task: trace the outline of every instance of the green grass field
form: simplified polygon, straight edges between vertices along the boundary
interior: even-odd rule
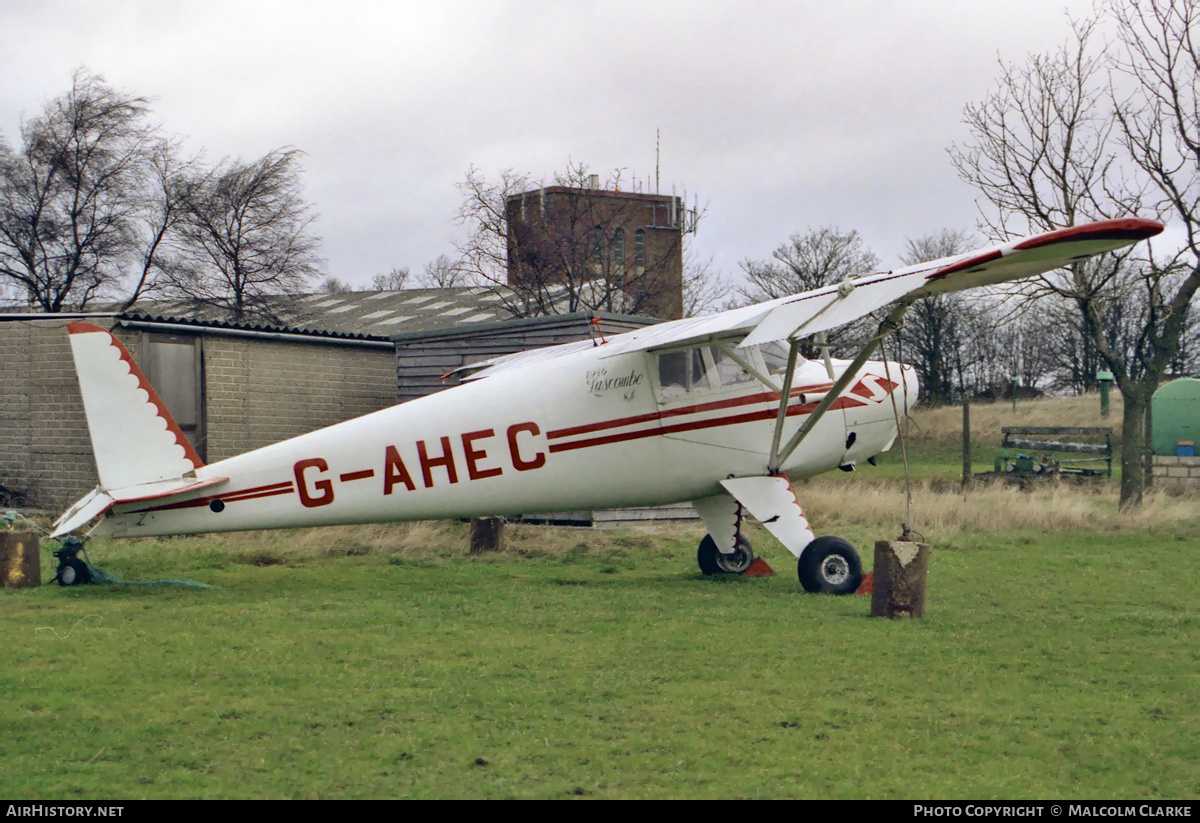
[[[926,618],[915,622],[870,619],[868,598],[809,596],[801,591],[790,555],[762,531],[754,546],[780,573],[775,577],[705,579],[695,566],[700,527],[648,532],[510,528],[505,553],[470,559],[463,524],[423,524],[91,543],[93,562],[130,580],[187,577],[222,587],[214,590],[117,586],[0,590],[1,790],[6,796],[47,799],[164,797],[673,798],[1195,798],[1200,790],[1200,637],[1200,506],[1192,499],[1151,495],[1139,514],[1117,512],[1115,483],[1047,485],[1028,492],[996,485],[961,495],[956,409],[921,411],[909,442],[914,488],[913,523],[933,544]],[[872,466],[796,484],[817,534],[840,533],[858,546],[869,567],[873,541],[895,536],[905,506],[899,448]],[[1069,399],[976,409],[976,471],[988,471],[1002,425],[1100,425],[1095,398]]]
[[[503,555],[466,558],[464,526],[422,526],[91,544],[92,560],[130,579],[183,576],[222,586],[219,590],[102,586],[0,592],[1,790],[12,798],[219,797],[640,797],[1185,798],[1200,792],[1200,616],[1196,602],[1200,514],[1164,529],[994,532],[966,528],[933,534],[927,617],[917,622],[869,619],[869,598],[804,595],[787,553],[762,532],[754,544],[780,574],[768,579],[704,579],[694,566],[699,529],[640,533],[525,529]],[[861,547],[887,535],[875,523],[838,528]]]

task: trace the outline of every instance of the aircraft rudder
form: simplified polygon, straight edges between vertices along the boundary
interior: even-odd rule
[[[67,327],[101,484],[105,488],[121,488],[181,477],[203,466],[203,462],[125,346],[111,333],[89,322],[70,322]]]

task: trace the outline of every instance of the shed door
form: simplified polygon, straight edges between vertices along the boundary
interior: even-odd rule
[[[141,360],[149,380],[173,417],[200,457],[207,462],[205,443],[202,341],[201,336],[150,334],[143,334]]]

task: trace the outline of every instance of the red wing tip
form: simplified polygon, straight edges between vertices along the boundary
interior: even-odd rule
[[[1013,250],[1025,250],[1064,241],[1087,239],[1101,240],[1105,239],[1139,241],[1155,236],[1164,231],[1165,227],[1161,222],[1151,219],[1132,217],[1088,223],[1035,236],[1013,246]]]
[[[69,334],[93,333],[97,332],[104,333],[108,333],[106,330],[95,325],[84,321],[74,321],[68,323],[66,327]]]

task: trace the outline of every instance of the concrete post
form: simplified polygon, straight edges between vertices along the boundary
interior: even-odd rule
[[[875,546],[871,616],[921,618],[924,612],[929,554],[929,544],[901,541],[877,541]]]

